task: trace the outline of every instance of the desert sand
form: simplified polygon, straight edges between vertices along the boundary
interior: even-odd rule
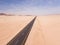
[[[25,27],[34,17],[35,16],[0,16],[0,45],[6,45],[13,37]]]
[[[37,16],[37,17],[32,29],[26,42],[25,45],[60,45],[60,16],[58,15],[52,15],[50,16]]]
[[[34,23],[30,33],[26,41],[25,45],[60,45],[60,15],[50,15],[48,16],[37,16],[37,17]],[[0,16],[0,45],[6,45],[20,30],[21,32],[21,28],[22,29],[36,16]]]

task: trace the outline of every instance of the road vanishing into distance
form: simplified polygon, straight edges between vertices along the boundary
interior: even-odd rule
[[[60,15],[50,15],[46,16],[36,16],[38,17],[34,16],[0,16],[0,45],[60,45]]]
[[[30,23],[26,25],[27,26],[23,28],[11,41],[8,41],[10,42],[6,45],[25,45],[25,43],[30,32],[33,25],[36,18],[36,16]]]

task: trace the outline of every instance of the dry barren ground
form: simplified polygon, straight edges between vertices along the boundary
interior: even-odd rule
[[[21,29],[22,29],[35,17],[33,16],[0,16],[0,45],[6,45],[17,33],[21,31]]]
[[[53,15],[49,16],[37,16],[37,17],[32,28],[30,33],[26,41],[25,45],[60,45],[60,16],[58,15]],[[6,45],[6,43],[10,41],[19,31],[21,31],[22,28],[23,30],[23,26],[24,27],[35,17],[33,16],[0,16],[0,45]]]
[[[37,18],[30,33],[28,38],[25,44],[26,45],[60,45],[60,16],[58,15],[52,15],[54,16],[50,15],[52,16],[37,16]]]

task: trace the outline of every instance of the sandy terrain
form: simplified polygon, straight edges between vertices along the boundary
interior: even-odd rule
[[[20,29],[22,29],[35,17],[33,16],[0,16],[0,45],[6,45],[18,32],[22,30]]]
[[[59,16],[55,15],[51,16],[53,15],[49,16],[38,16],[33,26],[33,28],[32,28],[28,38],[25,44],[26,45],[60,45],[60,16],[58,15]]]
[[[32,28],[30,33],[26,41],[25,45],[60,45],[60,16],[58,15],[52,15],[54,16],[50,15],[52,16],[37,16],[37,17]],[[35,17],[33,16],[0,16],[0,45],[6,45],[20,30],[21,32],[21,28],[22,29]]]

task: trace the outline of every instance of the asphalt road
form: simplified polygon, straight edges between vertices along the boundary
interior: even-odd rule
[[[36,17],[28,24],[26,24],[28,25],[21,30],[23,31],[21,31],[10,41],[9,41],[7,45],[25,45],[25,43],[30,32],[33,25],[36,18]]]

